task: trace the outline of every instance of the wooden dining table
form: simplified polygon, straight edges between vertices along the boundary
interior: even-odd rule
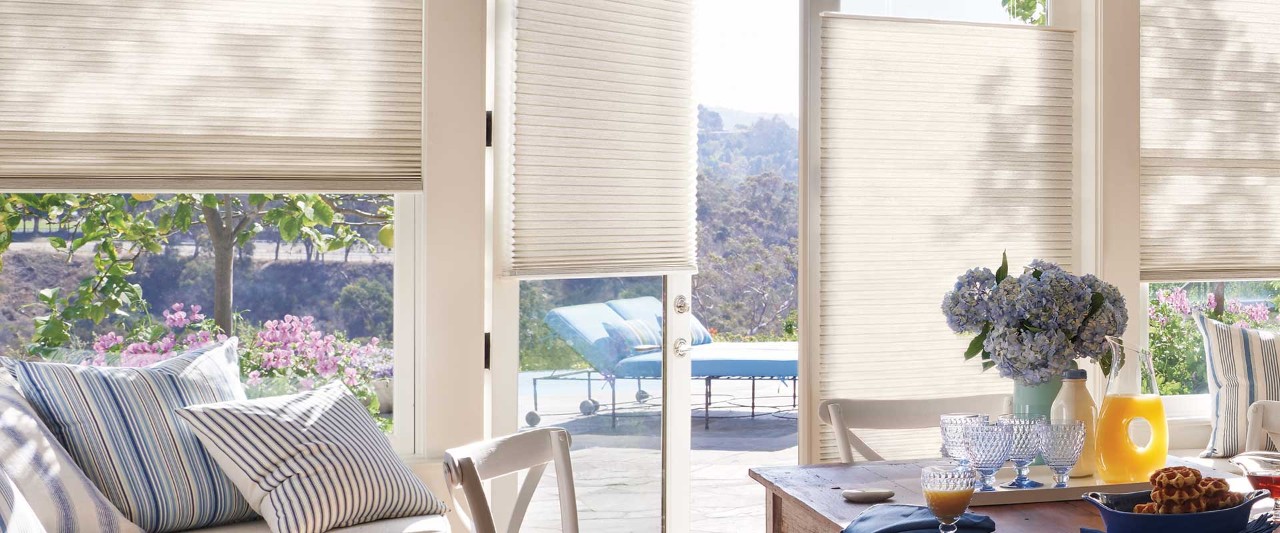
[[[890,503],[924,505],[924,499],[918,482],[922,461],[875,461],[853,465],[837,464],[752,468],[748,475],[766,489],[766,533],[839,533],[861,513],[873,504],[848,503],[841,494],[844,489],[871,488],[887,488],[896,492]],[[996,522],[998,533],[1079,533],[1081,527],[1104,528],[1097,509],[1081,500],[1008,505],[993,505],[974,508],[972,512],[989,516]],[[1249,491],[1248,481],[1241,476],[1200,468],[1207,475],[1227,477],[1235,491]],[[1254,507],[1253,514],[1257,515],[1271,510],[1271,500],[1263,500]]]

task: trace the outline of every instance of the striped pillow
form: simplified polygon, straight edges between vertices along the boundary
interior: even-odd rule
[[[217,467],[188,427],[177,420],[176,409],[187,405],[245,398],[239,377],[236,339],[227,342],[186,353],[144,368],[106,368],[56,363],[12,361],[8,364],[31,405],[93,483],[131,521],[149,532],[179,531],[241,521],[254,516],[251,509],[228,478]]]
[[[619,322],[604,322],[604,328],[610,339],[615,351],[622,359],[636,354],[652,352],[661,349],[662,343],[662,335],[647,320],[633,319]]]
[[[1209,389],[1212,401],[1212,431],[1209,443],[1200,457],[1231,457],[1243,451],[1247,428],[1247,408],[1256,400],[1280,400],[1280,362],[1275,335],[1270,332],[1228,325],[1197,313],[1195,319],[1204,340]]]
[[[447,509],[399,458],[362,403],[339,382],[298,394],[186,407],[178,414],[192,426],[206,448],[275,533],[315,533],[384,519],[444,513]]]
[[[0,497],[5,507],[0,531],[94,532],[141,532],[138,528],[122,516],[75,464],[41,421],[30,405],[14,387],[0,385]]]

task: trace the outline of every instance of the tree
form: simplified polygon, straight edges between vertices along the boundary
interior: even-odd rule
[[[1046,0],[1001,0],[1002,5],[1011,17],[1033,25],[1043,26],[1047,24],[1048,20],[1048,16]]]
[[[129,316],[130,312],[147,310],[139,285],[129,282],[135,263],[144,253],[160,253],[172,238],[202,228],[209,238],[214,260],[214,321],[221,331],[233,333],[233,293],[235,252],[267,227],[275,228],[284,241],[304,240],[320,253],[368,243],[363,226],[381,227],[377,234],[384,245],[391,246],[393,206],[381,197],[321,194],[179,194],[160,197],[150,194],[5,194],[0,194],[0,254],[13,242],[13,231],[26,220],[44,220],[48,225],[68,228],[74,239],[50,238],[51,247],[70,256],[84,249],[92,250],[95,274],[79,283],[73,294],[64,296],[56,288],[41,292],[40,300],[51,312],[37,319],[34,343],[38,349],[60,346],[69,339],[71,323],[83,319],[97,323],[112,315]]]

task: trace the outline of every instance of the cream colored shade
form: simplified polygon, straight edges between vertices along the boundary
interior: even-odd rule
[[[1011,392],[1012,383],[993,370],[982,374],[979,361],[962,359],[969,339],[951,333],[941,312],[941,300],[960,274],[979,265],[996,270],[1005,250],[1014,276],[1034,257],[1073,267],[1073,33],[1036,27],[883,19],[827,14],[822,17],[820,159],[815,185],[820,189],[818,241],[818,380],[814,385],[819,400],[842,398],[873,399],[923,398]],[[867,444],[887,458],[937,456],[937,428],[930,430],[858,431]],[[839,459],[830,430],[824,426],[818,436],[822,460]]]
[[[510,194],[505,203],[507,251],[505,274],[526,278],[658,274],[696,269],[696,111],[692,98],[692,0],[519,0],[514,13],[513,83],[508,97],[512,103],[512,138],[499,140],[512,155],[510,168],[499,169],[508,181]]]
[[[291,190],[382,192],[421,190],[422,0],[0,0],[0,190],[286,191]]]
[[[1230,0],[1199,1],[1141,0],[1141,279],[1146,282],[1280,278],[1280,129],[1280,3]]]

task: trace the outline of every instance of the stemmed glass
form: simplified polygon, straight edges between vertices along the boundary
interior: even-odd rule
[[[921,470],[921,485],[927,506],[939,522],[939,533],[953,533],[957,531],[956,523],[967,509],[975,489],[975,475],[972,467],[951,465],[949,466],[929,466]]]
[[[1082,421],[1074,420],[1041,425],[1039,429],[1041,445],[1041,452],[1046,464],[1054,473],[1054,487],[1058,488],[1067,487],[1068,472],[1077,462],[1082,451],[1085,438],[1085,427]]]
[[[1014,464],[1016,475],[1015,479],[1001,487],[1008,488],[1036,488],[1044,485],[1029,478],[1030,465],[1036,458],[1040,451],[1041,445],[1039,428],[1046,423],[1046,418],[1041,415],[1019,414],[1005,414],[998,419],[998,423],[1009,427],[1012,435],[1012,444],[1009,458]]]
[[[964,436],[964,427],[975,424],[983,424],[988,422],[988,416],[974,413],[952,413],[940,415],[940,425],[943,447],[946,457],[956,460],[961,465],[966,465],[968,461],[965,451]]]
[[[966,449],[966,455],[969,460],[969,465],[981,475],[980,491],[994,491],[995,474],[1009,459],[1013,441],[1013,435],[1011,427],[1005,424],[992,424],[985,423],[966,426],[964,430]]]

